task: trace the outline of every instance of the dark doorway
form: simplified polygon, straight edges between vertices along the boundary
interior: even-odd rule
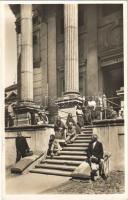
[[[119,105],[120,103],[120,99],[116,98],[114,98],[117,97],[117,95],[116,91],[119,90],[120,90],[120,88],[124,86],[124,76],[123,67],[123,63],[119,63],[117,64],[116,64],[109,66],[104,67],[103,72],[103,92],[106,94],[107,98],[110,98],[115,97],[110,101],[112,101],[117,104]]]
[[[105,94],[109,97],[117,96],[116,95],[116,90],[119,90],[121,86],[122,87],[124,86],[124,82],[123,67],[123,63],[119,63],[119,64],[108,66],[103,69],[103,84],[104,82],[103,86],[104,85],[103,89]]]

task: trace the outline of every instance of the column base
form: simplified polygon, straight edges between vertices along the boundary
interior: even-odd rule
[[[30,101],[32,102],[26,101],[28,102],[23,101],[25,102],[19,102],[13,107],[15,114],[14,122],[14,126],[20,126],[29,125],[27,126],[32,125],[36,124],[35,123],[35,113],[37,113],[41,111],[42,111],[42,110],[38,104],[37,106],[34,102]]]
[[[75,97],[80,96],[80,93],[78,92],[66,92],[65,91],[64,96],[70,96]]]
[[[73,95],[69,96],[71,95],[66,96],[65,94],[64,96],[60,98],[56,101],[56,105],[58,106],[58,115],[63,119],[61,120],[65,122],[69,113],[71,113],[73,117],[73,118],[77,123],[77,118],[76,114],[77,106],[82,106],[83,102],[82,97],[81,99],[80,95],[76,95],[76,97]]]

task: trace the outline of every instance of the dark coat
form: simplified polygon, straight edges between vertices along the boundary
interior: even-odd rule
[[[23,156],[25,155],[27,150],[29,150],[29,147],[25,137],[21,136],[20,137],[16,137],[16,150],[21,153],[22,157]]]
[[[54,125],[54,131],[59,131],[60,129],[61,127],[62,129],[62,133],[66,128],[63,122],[61,121],[58,122],[57,120]]]
[[[91,142],[88,147],[87,152],[87,156],[89,159],[92,155],[96,157],[96,159],[97,157],[100,162],[100,159],[103,159],[103,146],[101,142],[97,141],[93,150],[93,143]]]

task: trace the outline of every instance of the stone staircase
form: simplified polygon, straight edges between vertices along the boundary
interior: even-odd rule
[[[82,133],[78,135],[74,142],[72,144],[68,144],[65,148],[64,146],[59,156],[55,156],[52,158],[49,156],[47,156],[45,161],[41,161],[40,164],[36,165],[34,169],[30,170],[31,173],[47,174],[51,175],[68,176],[70,177],[72,172],[74,171],[77,166],[78,166],[85,160],[86,156],[86,150],[90,141],[91,141],[92,132],[92,128],[91,127],[89,128],[86,127],[82,128]]]

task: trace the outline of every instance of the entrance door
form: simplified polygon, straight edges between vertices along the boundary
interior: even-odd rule
[[[119,64],[108,66],[103,69],[103,91],[105,95],[106,93],[107,98],[112,97],[116,97],[117,95],[116,91],[120,89],[120,87],[123,87],[124,85],[124,80],[123,67],[123,63],[119,63]],[[113,101],[119,105],[120,104],[120,100],[118,99],[114,99],[111,101]]]
[[[103,88],[104,92],[107,96],[108,97],[116,96],[116,90],[119,90],[121,86],[122,87],[124,86],[124,82],[123,67],[123,63],[121,64],[119,66],[119,64],[108,66],[104,68],[103,73],[103,83],[104,87]]]

